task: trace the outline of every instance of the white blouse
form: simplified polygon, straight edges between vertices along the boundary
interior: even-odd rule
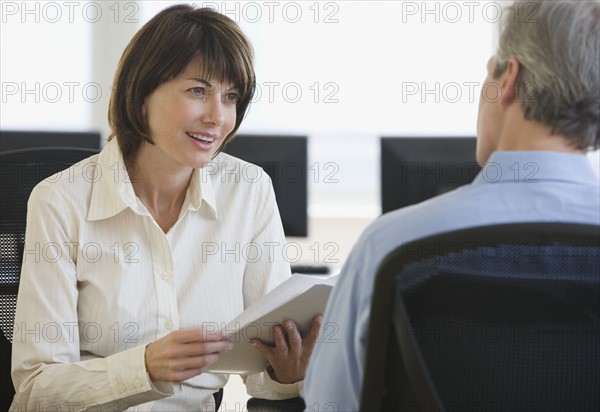
[[[65,410],[80,410],[96,406],[96,410],[214,410],[212,394],[225,385],[228,375],[203,373],[182,383],[151,382],[145,368],[145,345],[177,329],[200,328],[221,329],[249,305],[290,276],[290,267],[283,252],[285,239],[270,179],[261,169],[221,152],[206,168],[194,171],[179,218],[175,225],[165,234],[136,196],[129,179],[117,141],[113,138],[102,152],[48,178],[36,186],[29,198],[25,247],[13,336],[12,375],[17,394],[14,401],[19,410],[44,410],[53,406]],[[250,376],[246,381],[250,394],[277,399],[298,396],[299,385],[279,385],[264,373]]]

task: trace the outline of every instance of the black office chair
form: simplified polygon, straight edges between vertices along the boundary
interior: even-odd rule
[[[284,400],[271,400],[256,398],[250,398],[247,402],[246,407],[248,412],[301,412],[305,410],[305,403],[301,396]]]
[[[0,337],[2,365],[1,365],[0,410],[8,410],[15,392],[12,384],[10,371],[11,346],[16,303],[24,245],[27,207],[28,198],[34,186],[42,180],[98,152],[92,149],[72,148],[41,148],[10,151],[0,153],[0,178],[2,190],[2,198],[0,202],[0,324],[1,331]]]
[[[432,236],[402,245],[387,256],[381,264],[376,275],[370,316],[364,380],[361,395],[361,410],[396,411],[600,411],[600,226],[557,223],[520,223],[466,229]]]

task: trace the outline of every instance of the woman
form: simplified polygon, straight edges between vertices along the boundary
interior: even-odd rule
[[[123,410],[138,404],[137,410],[215,410],[213,394],[225,385],[228,375],[203,373],[204,369],[232,347],[216,330],[290,275],[289,265],[279,252],[285,240],[269,178],[248,182],[236,175],[242,161],[218,152],[236,132],[248,107],[255,85],[251,46],[234,21],[211,10],[181,5],[166,9],[149,21],[134,37],[123,54],[115,77],[109,112],[112,133],[103,152],[36,186],[29,199],[25,250],[53,246],[52,258],[24,259],[15,322],[12,367],[16,394],[13,405],[14,410],[44,409],[51,405],[64,410]],[[301,340],[293,322],[275,326],[276,347],[269,347],[258,341],[254,344],[271,361],[267,371],[245,379],[251,395],[275,399],[297,397],[316,335]],[[239,251],[248,244],[263,246],[259,255],[246,260]],[[312,331],[318,330],[319,319],[315,319]]]

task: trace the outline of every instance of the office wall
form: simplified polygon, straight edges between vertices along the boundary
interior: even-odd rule
[[[255,46],[258,81],[257,97],[242,128],[246,132],[280,132],[309,135],[311,160],[311,211],[325,216],[341,204],[348,206],[345,213],[372,216],[378,213],[377,137],[383,134],[474,134],[478,85],[484,77],[485,60],[492,50],[492,20],[484,17],[481,9],[470,18],[465,7],[450,9],[439,6],[430,10],[416,10],[421,3],[393,1],[376,2],[358,1],[330,2],[194,2],[215,8],[239,22]],[[151,1],[131,2],[2,2],[2,112],[0,128],[73,130],[93,129],[107,133],[106,112],[111,80],[120,54],[133,33],[156,12],[172,3]]]
[[[131,10],[139,12],[139,5],[134,2],[46,1],[3,1],[0,5],[1,16],[0,37],[0,55],[1,105],[0,128],[16,130],[91,130],[100,131],[104,134],[108,133],[107,114],[112,78],[119,58],[125,46],[139,26],[139,19],[130,16]]]
[[[309,202],[311,216],[373,218],[379,214],[379,154],[378,137],[382,135],[475,135],[477,103],[488,57],[494,50],[495,25],[502,15],[501,8],[513,2],[481,1],[477,2],[365,1],[308,1],[244,1],[193,2],[220,10],[238,22],[254,44],[258,79],[257,96],[242,127],[241,132],[307,134],[310,138]],[[135,31],[158,11],[174,2],[145,1],[101,2],[1,1],[0,72],[2,86],[1,129],[100,130],[105,136],[108,132],[106,117],[111,81],[120,54]]]

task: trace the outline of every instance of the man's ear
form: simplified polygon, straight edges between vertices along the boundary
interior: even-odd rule
[[[517,85],[517,81],[518,75],[521,69],[520,63],[514,58],[510,58],[507,62],[506,68],[504,72],[499,79],[501,87],[502,87],[501,104],[507,106],[518,101]]]

